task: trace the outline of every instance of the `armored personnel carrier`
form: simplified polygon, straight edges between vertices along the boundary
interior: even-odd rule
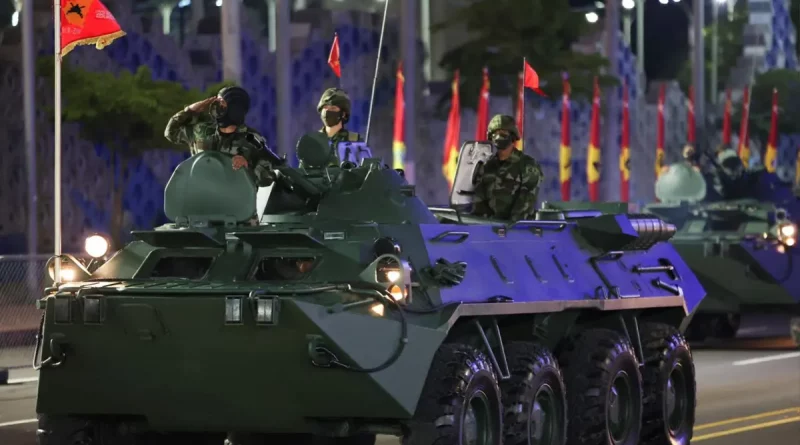
[[[400,173],[368,155],[358,164],[346,161],[338,168],[325,168],[329,149],[318,135],[304,135],[297,147],[307,169],[293,169],[276,161],[274,185],[258,191],[245,170],[233,171],[230,158],[215,152],[200,153],[178,165],[165,189],[165,213],[173,223],[134,234],[137,239],[106,258],[96,239],[91,244],[96,259],[87,265],[71,257],[55,258],[63,278],[41,298],[42,332],[35,363],[40,372],[37,406],[39,444],[114,443],[165,443],[374,444],[378,435],[396,435],[409,445],[460,444],[580,443],[637,444],[689,443],[694,427],[696,394],[692,353],[679,331],[705,295],[701,284],[668,241],[676,229],[654,217],[592,212],[541,212],[536,220],[507,222],[472,218],[458,209],[471,200],[473,169],[491,153],[491,147],[477,142],[464,144],[451,208],[426,207]],[[256,227],[248,222],[256,211],[261,221]]]
[[[734,336],[739,328],[747,324],[747,317],[763,318],[772,314],[779,314],[778,318],[786,320],[786,313],[800,318],[800,252],[797,248],[798,227],[787,210],[759,196],[758,189],[750,186],[736,195],[737,199],[725,199],[725,193],[718,193],[715,199],[709,200],[709,195],[722,189],[723,180],[712,184],[710,178],[688,163],[673,164],[656,182],[656,195],[661,202],[648,205],[644,210],[676,226],[678,230],[671,242],[695,273],[708,293],[700,306],[687,335],[698,340],[709,336],[726,338]],[[774,332],[778,335],[790,334],[791,324],[800,322],[799,318],[779,323],[783,326]],[[733,153],[734,162],[741,164]]]

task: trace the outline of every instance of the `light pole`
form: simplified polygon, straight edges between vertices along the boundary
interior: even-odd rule
[[[637,20],[637,70],[640,76],[644,76],[645,72],[644,63],[645,58],[644,43],[644,20],[645,0],[637,0],[636,6]]]
[[[623,25],[625,42],[630,48],[631,42],[631,27],[632,23],[631,10],[636,7],[636,0],[622,0],[622,5],[625,11],[623,13]],[[639,28],[639,24],[637,22],[637,29]],[[638,40],[638,33],[637,38]]]

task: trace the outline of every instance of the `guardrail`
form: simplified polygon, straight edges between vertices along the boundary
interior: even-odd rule
[[[43,289],[51,283],[45,267],[50,255],[0,255],[0,375],[4,369],[30,366],[35,340],[42,313],[36,308],[36,302],[42,295]]]

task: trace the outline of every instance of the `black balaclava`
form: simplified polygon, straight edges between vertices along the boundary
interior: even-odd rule
[[[336,126],[339,123],[343,121],[344,113],[341,111],[336,111],[325,109],[321,110],[321,118],[323,122],[328,128]]]
[[[241,87],[229,87],[221,90],[218,96],[225,100],[227,106],[223,108],[216,108],[214,115],[219,127],[227,127],[233,125],[240,125],[244,124],[246,114],[249,110],[250,104],[249,94]]]
[[[498,150],[504,150],[508,148],[513,144],[514,140],[512,135],[501,135],[495,132],[492,136],[492,141]]]

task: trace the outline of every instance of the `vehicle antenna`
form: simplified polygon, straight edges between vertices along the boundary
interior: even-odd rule
[[[365,144],[368,144],[369,139],[371,119],[373,110],[375,93],[381,58],[381,52],[386,22],[389,3],[389,0],[385,0],[384,9],[378,48],[377,53],[375,72],[372,87],[367,124],[365,136]]]

